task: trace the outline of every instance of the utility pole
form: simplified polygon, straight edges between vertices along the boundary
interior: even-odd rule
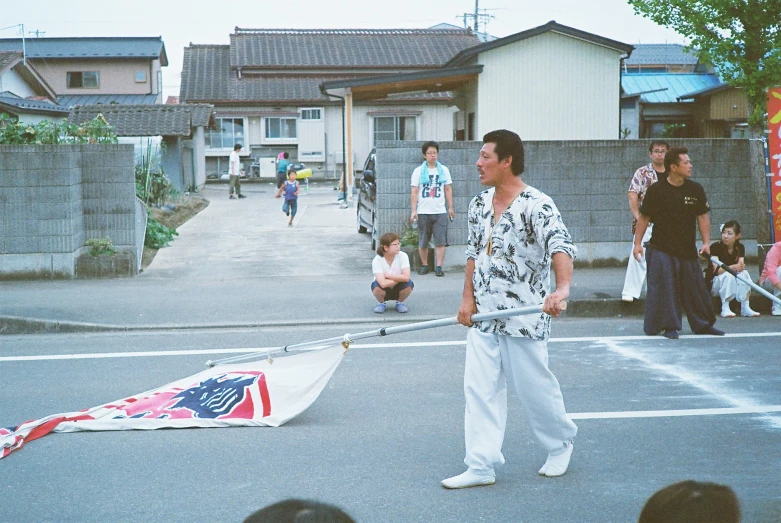
[[[33,31],[29,31],[28,34],[34,34],[35,36],[35,38],[40,38],[39,37],[47,32],[44,31],[37,30]]]
[[[487,13],[487,9],[480,9],[479,4],[479,0],[475,0],[475,7],[473,13],[465,13],[461,16],[463,20],[463,24],[465,28],[469,27],[467,20],[471,21],[473,25],[473,30],[477,35],[481,35],[480,26],[483,25],[483,33],[485,33],[487,24],[489,19],[494,18],[494,16]]]
[[[4,30],[18,27],[20,29],[20,33],[22,38],[23,54],[23,64],[26,65],[26,48],[25,39],[24,24],[23,23],[19,24],[16,24],[8,27],[0,28],[0,30]]]

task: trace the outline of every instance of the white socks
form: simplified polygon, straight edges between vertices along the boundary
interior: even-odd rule
[[[567,471],[574,445],[570,442],[562,453],[555,455],[549,454],[545,464],[543,466],[538,472],[538,474],[548,477],[556,477],[564,475]]]
[[[761,314],[751,309],[749,305],[749,300],[741,301],[741,316],[748,317],[756,317]]]
[[[727,302],[722,302],[722,310],[720,316],[726,318],[731,317],[735,317],[736,315],[731,311],[728,300]]]
[[[478,486],[495,485],[495,473],[493,469],[488,469],[484,471],[478,471],[470,468],[462,474],[446,479],[442,481],[442,486],[449,489],[457,489],[468,488]]]

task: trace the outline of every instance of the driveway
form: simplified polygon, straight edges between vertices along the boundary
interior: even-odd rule
[[[283,200],[274,198],[275,191],[273,183],[243,184],[244,199],[229,199],[226,185],[209,185],[201,193],[211,201],[207,208],[178,229],[179,235],[169,248],[160,249],[152,263],[139,278],[146,279],[212,279],[218,274],[223,280],[278,276],[282,278],[287,277],[367,274],[374,254],[370,247],[370,236],[356,232],[354,205],[344,210],[334,203],[337,195],[328,184],[311,184],[309,193],[300,195],[298,210],[293,226],[287,226],[288,219],[281,210]]]

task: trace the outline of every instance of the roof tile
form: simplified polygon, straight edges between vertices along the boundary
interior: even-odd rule
[[[330,30],[246,29],[236,28],[235,33],[230,35],[230,66],[237,68],[258,68],[271,69],[312,67],[331,68],[416,68],[441,66],[463,49],[479,44],[480,40],[469,30],[417,29],[413,30],[403,29],[376,30],[354,29]]]
[[[204,104],[150,105],[96,105],[76,106],[72,108],[68,118],[69,124],[79,124],[94,119],[98,114],[102,114],[118,136],[191,136],[193,126],[206,126],[212,122],[213,106]]]

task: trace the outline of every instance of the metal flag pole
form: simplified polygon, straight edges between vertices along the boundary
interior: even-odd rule
[[[758,285],[754,283],[751,279],[747,279],[722,262],[716,256],[711,256],[709,260],[720,268],[729,273],[738,280],[749,285],[752,288],[777,304],[781,305],[781,299],[775,296]]]
[[[297,344],[289,345],[275,349],[216,360],[210,360],[205,363],[209,367],[225,364],[256,360],[259,356],[270,357],[277,354],[308,348],[341,343],[346,349],[355,340],[434,328],[458,324],[457,316],[392,327],[386,327],[354,334],[346,334],[340,337],[335,337]],[[482,321],[515,316],[542,313],[543,305],[532,305],[523,307],[492,312],[473,314],[470,320],[474,323]],[[561,302],[562,311],[566,309],[566,302]]]

